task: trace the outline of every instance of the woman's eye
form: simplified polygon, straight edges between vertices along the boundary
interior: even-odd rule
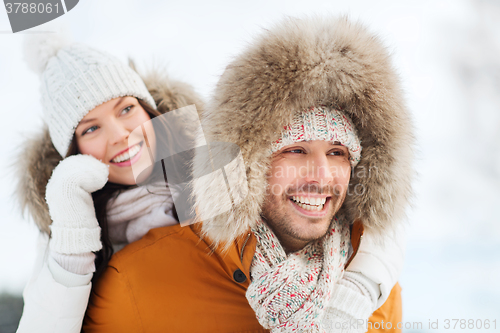
[[[95,125],[82,132],[81,136],[82,134],[82,136],[88,133],[90,133],[97,129],[97,126]]]
[[[131,110],[133,106],[131,105],[129,106],[128,106],[121,111],[121,114],[125,114],[131,111]]]

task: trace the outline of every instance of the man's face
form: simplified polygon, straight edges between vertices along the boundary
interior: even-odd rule
[[[330,223],[344,201],[350,177],[350,166],[348,149],[337,142],[333,143],[325,141],[318,140],[299,142],[284,147],[273,155],[271,166],[268,176],[268,187],[262,213],[263,218],[275,233],[287,252],[293,252],[302,248],[309,242],[323,237],[329,229]]]

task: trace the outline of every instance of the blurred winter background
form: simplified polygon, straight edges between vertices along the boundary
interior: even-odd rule
[[[408,213],[408,238],[406,262],[400,281],[403,288],[404,322],[422,322],[421,328],[410,323],[404,332],[454,332],[444,329],[444,319],[496,320],[496,330],[490,328],[487,332],[500,331],[500,217],[497,209],[500,205],[500,1],[496,0],[342,1],[291,0],[281,1],[167,1],[81,0],[77,7],[57,20],[67,24],[75,40],[108,51],[126,61],[127,57],[135,59],[142,70],[154,64],[163,64],[172,77],[191,83],[206,99],[230,58],[239,52],[255,34],[287,15],[298,16],[309,14],[349,14],[352,19],[359,19],[380,35],[394,56],[394,62],[403,80],[409,107],[414,116],[418,145],[416,167],[419,173],[413,207]],[[19,298],[28,280],[35,257],[37,230],[32,220],[21,218],[13,193],[14,181],[12,163],[24,136],[41,126],[41,110],[38,91],[39,81],[23,62],[22,45],[23,33],[12,34],[6,12],[0,8],[0,156],[0,333],[15,331],[22,303]],[[439,329],[429,329],[429,322],[439,321]],[[47,26],[43,25],[28,31],[47,31]],[[468,328],[455,331],[484,331]]]

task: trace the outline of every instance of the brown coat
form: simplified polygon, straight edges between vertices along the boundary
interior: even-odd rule
[[[250,266],[256,246],[256,240],[252,233],[248,232],[235,240],[225,253],[222,244],[215,248],[211,248],[211,241],[201,237],[201,224],[197,223],[186,227],[179,225],[151,230],[144,238],[129,245],[114,255],[107,270],[94,287],[82,330],[86,333],[109,332],[180,332],[219,332],[268,332],[259,323],[245,296],[246,290],[249,286]],[[371,320],[392,322],[394,328],[401,319],[401,297],[399,285],[396,285],[386,303],[372,315]],[[356,252],[364,228],[359,224],[355,224],[351,233],[352,243]],[[401,332],[396,329],[391,329],[386,332]],[[373,329],[371,333],[385,331]]]

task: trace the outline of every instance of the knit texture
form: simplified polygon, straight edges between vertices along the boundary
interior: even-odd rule
[[[81,119],[89,112],[101,104],[118,97],[131,96],[142,99],[156,109],[154,100],[148,91],[145,85],[137,73],[129,67],[123,64],[116,58],[105,53],[80,44],[73,44],[59,50],[56,55],[49,60],[41,78],[41,94],[45,120],[48,126],[52,142],[61,156],[66,156],[71,141],[75,130]]]
[[[246,292],[246,296],[260,323],[264,328],[269,329],[274,333],[281,332],[325,332],[321,322],[321,316],[325,307],[329,301],[336,283],[342,278],[350,241],[348,224],[335,217],[328,233],[321,239],[310,243],[301,250],[287,255],[273,231],[262,221],[257,222],[256,226],[252,230],[257,240],[256,250],[251,266],[251,273],[252,281]]]
[[[108,179],[108,166],[89,155],[73,155],[61,161],[54,170],[47,186],[46,199],[52,221],[50,248],[54,251],[65,254],[74,254],[99,251],[102,246],[100,239],[100,228],[97,221],[91,193],[101,189],[106,183]]]
[[[341,280],[335,287],[329,303],[325,308],[322,320],[322,324],[327,332],[356,333],[364,333],[367,329],[366,323],[373,311],[372,305],[369,297],[365,296],[357,290],[352,289],[351,284]]]
[[[371,301],[371,307],[374,311],[379,307],[378,302],[381,295],[380,285],[367,277],[361,273],[349,271],[349,266],[344,274],[343,281],[351,286],[351,289],[359,291]]]
[[[108,229],[110,240],[114,243],[130,243],[138,240],[144,236],[150,229],[178,224],[178,222],[173,216],[174,203],[170,189],[164,181],[161,181],[128,190],[119,194],[115,199],[108,201],[107,206],[107,214]]]
[[[51,250],[49,255],[58,263],[60,267],[67,271],[75,274],[84,275],[95,272],[95,254],[91,252],[76,254],[64,254],[56,252]]]
[[[348,148],[352,167],[355,167],[359,162],[361,158],[361,145],[355,128],[350,118],[343,112],[319,104],[319,106],[310,108],[304,111],[296,112],[291,123],[284,127],[280,138],[276,141],[272,143],[271,151],[275,152],[286,146],[297,142],[319,140],[333,142],[337,141]]]
[[[388,298],[401,273],[403,267],[405,250],[405,225],[399,225],[394,231],[394,233],[386,233],[381,240],[370,230],[366,230],[361,241],[356,255],[347,267],[347,271],[357,272],[370,281],[377,284],[378,287],[376,291],[377,297],[376,309],[382,306]],[[353,280],[360,281],[361,279],[359,275],[353,276]]]

